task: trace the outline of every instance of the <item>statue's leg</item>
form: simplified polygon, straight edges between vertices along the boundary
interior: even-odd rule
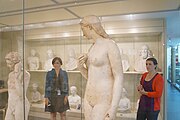
[[[18,101],[16,104],[15,109],[15,120],[24,120],[24,109],[23,102]]]
[[[91,105],[90,105],[86,99],[84,99],[84,112],[85,120],[93,120],[91,117],[92,109],[93,109]]]
[[[108,110],[110,106],[107,104],[101,104],[103,103],[95,105],[92,111],[91,120],[104,120],[105,119],[105,115]]]
[[[15,120],[14,115],[12,110],[8,107],[6,112],[5,119],[6,120]]]

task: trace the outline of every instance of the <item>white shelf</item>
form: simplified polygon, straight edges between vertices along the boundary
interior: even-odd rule
[[[125,72],[122,73],[126,74],[135,74],[140,75],[138,74],[143,74],[145,72],[140,72],[132,71],[129,71]],[[45,70],[28,70],[28,72],[48,72]],[[74,71],[65,71],[68,73],[80,73],[80,71],[76,70]],[[162,74],[162,72],[157,72],[160,74]]]
[[[45,73],[49,71],[45,70],[28,70],[28,72],[45,72]],[[80,71],[76,71],[78,70],[74,71],[65,71],[68,73],[80,73]]]
[[[28,72],[48,72],[45,70],[28,70]]]

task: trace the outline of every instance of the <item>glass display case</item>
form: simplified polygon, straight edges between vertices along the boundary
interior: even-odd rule
[[[77,59],[77,57],[83,53],[87,53],[92,43],[82,36],[82,31],[81,31],[79,23],[77,22],[70,25],[63,24],[65,25],[56,26],[56,22],[52,22],[52,28],[51,26],[40,28],[35,28],[29,29],[25,31],[25,37],[24,41],[22,40],[21,31],[17,30],[13,31],[1,32],[1,38],[5,39],[3,43],[1,40],[2,48],[6,50],[2,54],[3,58],[4,58],[7,53],[11,51],[17,51],[23,56],[24,67],[29,73],[31,75],[27,91],[27,97],[30,104],[29,119],[45,119],[49,118],[49,113],[44,112],[44,99],[45,79],[47,71],[51,69],[47,68],[46,64],[50,65],[51,63],[46,63],[50,58],[50,56],[58,56],[62,58],[63,62],[62,68],[67,71],[69,79],[69,87],[76,86],[77,90],[77,93],[81,100],[79,107],[73,107],[67,111],[67,119],[71,120],[71,118],[79,120],[84,119],[83,110],[83,99],[86,86],[86,81],[78,70],[76,63],[72,61]],[[119,105],[116,116],[116,119],[135,119],[136,117],[137,106],[139,95],[136,91],[136,87],[139,82],[142,73],[147,70],[135,67],[137,63],[143,64],[142,58],[141,56],[144,51],[150,55],[155,57],[159,62],[159,71],[162,75],[163,71],[163,57],[164,41],[163,37],[164,33],[163,19],[153,19],[128,21],[122,20],[113,20],[117,17],[112,18],[106,22],[106,18],[102,18],[102,23],[105,29],[110,36],[117,44],[119,48],[121,55],[123,67],[124,77],[124,81],[123,85],[125,93],[125,102],[120,102]],[[2,75],[4,72],[2,79],[7,80],[8,72],[4,59],[1,59],[2,61],[3,70]],[[133,25],[136,24],[136,27]]]
[[[38,117],[43,118],[48,118],[46,113],[44,111],[44,93],[45,77],[48,70],[46,69],[45,65],[48,58],[48,52],[51,51],[54,55],[62,58],[63,62],[62,68],[67,71],[69,79],[69,87],[76,86],[78,96],[82,99],[79,107],[75,107],[71,106],[71,109],[67,113],[67,119],[73,118],[79,120],[84,119],[83,110],[83,102],[84,94],[86,86],[86,80],[81,75],[77,68],[76,63],[72,61],[77,59],[81,54],[87,53],[92,44],[92,43],[82,36],[82,33],[78,22],[70,25],[64,25],[58,26],[54,25],[42,28],[37,28],[26,30],[25,39],[25,55],[24,62],[25,68],[31,75],[29,86],[27,92],[27,97],[31,103],[31,107],[29,115],[31,119]],[[125,102],[120,103],[116,115],[117,119],[123,118],[124,119],[135,119],[136,117],[137,106],[139,95],[136,91],[136,87],[138,84],[142,73],[146,71],[145,68],[137,68],[136,64],[140,63],[145,64],[142,60],[142,56],[143,52],[147,52],[148,54],[157,58],[159,62],[159,71],[162,75],[163,67],[163,42],[164,44],[163,35],[163,19],[141,20],[130,21],[118,20],[113,21],[113,16],[112,19],[108,21],[102,19],[102,23],[105,29],[110,36],[117,44],[119,48],[121,55],[123,65],[124,77],[124,81],[123,86],[126,92],[126,98]],[[32,49],[36,51],[35,57],[37,57],[39,64],[39,68],[35,70],[30,70],[29,60],[31,56]],[[32,92],[33,94],[33,85],[35,84],[38,86],[37,89],[40,94],[42,99],[38,101],[33,101]],[[138,25],[134,29],[132,24]],[[129,103],[129,106],[125,105]],[[71,93],[68,94],[71,95]]]
[[[69,82],[69,96],[71,96],[71,88],[74,89],[78,97],[78,104],[72,104],[66,114],[67,120],[84,120],[84,92],[85,94],[87,80],[83,77],[77,67],[77,59],[80,55],[88,52],[92,44],[93,44],[84,37],[79,23],[81,19],[69,19],[58,21],[51,21],[51,20],[43,22],[31,23],[32,19],[36,22],[36,18],[32,18],[26,14],[20,14],[20,18],[22,18],[17,26],[16,25],[8,26],[0,24],[0,50],[1,48],[0,57],[0,89],[1,93],[6,94],[1,97],[0,95],[0,101],[4,100],[1,106],[5,109],[13,103],[21,107],[21,118],[32,120],[48,120],[50,116],[49,112],[44,112],[45,106],[45,102],[44,98],[45,92],[45,81],[47,72],[52,69],[51,63],[53,58],[57,56],[61,58],[63,63],[62,69],[67,71]],[[116,114],[116,120],[122,119],[125,120],[135,120],[140,96],[136,89],[136,88],[139,83],[142,73],[146,72],[145,64],[145,60],[142,55],[145,54],[149,57],[155,57],[158,61],[158,72],[162,75],[164,75],[165,67],[164,55],[165,43],[165,33],[164,18],[152,18],[132,19],[133,15],[127,15],[125,19],[120,16],[109,16],[99,17],[105,30],[116,43],[119,49],[121,56],[121,60],[123,67],[124,80],[123,83],[123,94],[120,99]],[[21,101],[17,100],[19,97],[19,94],[16,101],[8,101],[7,92],[10,94],[11,90],[16,90],[17,88],[20,92]],[[20,87],[16,86],[16,82],[12,79],[18,80],[19,75],[21,72],[21,76],[19,84]],[[19,58],[18,62],[13,62],[12,66],[8,64],[8,60],[13,60]],[[163,105],[159,116],[159,120],[163,119]],[[16,70],[20,72],[17,77]],[[165,103],[163,99],[161,104]],[[11,111],[7,111],[6,113],[13,112]],[[8,84],[11,80],[12,84]],[[69,97],[69,101],[73,98]],[[0,117],[4,117],[2,113]],[[9,69],[8,67],[14,67]],[[0,23],[2,22],[0,18]],[[14,74],[14,76],[10,75]]]

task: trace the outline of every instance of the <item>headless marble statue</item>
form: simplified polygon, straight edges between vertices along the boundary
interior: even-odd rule
[[[39,68],[39,57],[36,56],[36,52],[33,48],[31,51],[31,56],[28,57],[28,62],[29,70],[38,70]]]
[[[69,49],[68,54],[68,63],[67,61],[65,68],[66,66],[66,70],[75,70],[77,67],[77,62],[76,55],[74,49]]]
[[[8,106],[5,118],[5,120],[25,120],[23,119],[27,120],[28,118],[28,117],[30,106],[29,102],[26,96],[26,92],[29,84],[30,78],[30,74],[26,71],[22,69],[22,64],[20,60],[20,57],[17,52],[11,52],[7,54],[5,58],[7,65],[10,68],[11,72],[9,73],[8,80]],[[25,93],[25,100],[24,98],[24,92]],[[25,101],[25,105],[23,103],[24,103],[24,99]],[[24,105],[25,107],[25,109],[24,110]],[[24,83],[23,81],[24,79]],[[25,111],[25,115],[24,113]]]
[[[93,43],[87,54],[82,54],[78,59],[78,68],[83,76],[87,79],[87,81],[84,99],[84,111],[85,119],[88,120],[114,120],[115,118],[116,110],[118,106],[121,94],[123,81],[123,70],[119,49],[116,43],[111,39],[109,37],[106,33],[102,26],[98,17],[93,15],[89,16],[87,16],[83,18],[80,24],[84,35],[87,39],[92,41]]]
[[[38,90],[38,84],[34,83],[33,82],[32,89],[33,87],[32,98],[32,102],[35,103],[40,102],[42,100],[42,96],[40,92]]]
[[[117,109],[121,112],[130,112],[131,106],[131,104],[129,98],[127,98],[127,90],[126,92],[125,88],[123,88],[122,96],[119,103],[119,108]]]
[[[81,98],[78,94],[77,96],[77,90],[76,86],[71,86],[70,89],[71,95],[68,96],[68,98],[71,110],[72,109],[80,109],[81,107]]]
[[[52,61],[54,57],[54,53],[52,49],[48,49],[47,52],[47,60],[45,62],[44,66],[44,70],[47,70],[48,71],[52,69],[53,68]]]
[[[141,49],[139,58],[136,59],[134,69],[135,67],[135,71],[139,72],[143,72],[147,71],[146,68],[146,59],[153,56],[151,51],[147,45],[143,45]]]

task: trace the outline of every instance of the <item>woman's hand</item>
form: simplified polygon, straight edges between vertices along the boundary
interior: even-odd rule
[[[67,104],[68,98],[68,96],[65,96],[64,99],[64,105]]]
[[[142,85],[138,85],[140,86],[137,86],[137,90],[138,90],[140,94],[145,95],[147,95],[147,93],[144,89]]]
[[[143,89],[142,85],[141,84],[137,86],[137,90],[140,91]]]

